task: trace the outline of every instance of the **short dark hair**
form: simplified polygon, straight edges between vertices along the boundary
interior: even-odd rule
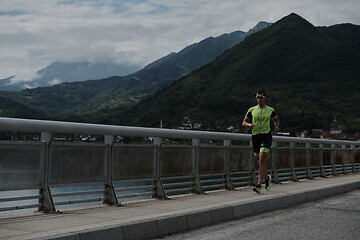
[[[261,95],[266,96],[266,91],[263,89],[261,89],[257,91],[256,94],[260,94]]]

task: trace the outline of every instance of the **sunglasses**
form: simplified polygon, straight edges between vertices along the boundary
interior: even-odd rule
[[[257,99],[264,99],[266,97],[264,96],[256,96]]]

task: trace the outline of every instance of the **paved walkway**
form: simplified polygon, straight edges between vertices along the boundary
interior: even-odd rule
[[[250,186],[233,191],[219,191],[201,195],[192,195],[172,198],[168,200],[152,200],[126,204],[122,207],[99,206],[90,208],[64,211],[54,214],[43,214],[39,213],[13,217],[0,217],[0,239],[14,240],[27,239],[58,239],[64,240],[123,239],[127,240],[136,239],[149,239],[180,232],[189,231],[201,227],[241,218],[251,215],[293,206],[299,204],[354,190],[360,188],[360,173],[324,178],[318,178],[314,180],[304,180],[273,185],[272,189],[268,192],[264,191],[259,195],[253,192]]]

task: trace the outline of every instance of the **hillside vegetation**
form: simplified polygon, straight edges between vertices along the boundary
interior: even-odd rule
[[[0,116],[4,116],[13,118],[17,118],[38,119],[46,119],[48,118],[47,114],[43,112],[38,109],[34,108],[28,106],[13,100],[0,96]]]
[[[189,75],[175,82],[170,86],[128,110],[119,109],[106,113],[98,113],[96,121],[117,124],[144,126],[158,126],[161,119],[165,127],[177,127],[185,116],[197,122],[201,123],[204,129],[218,129],[223,130],[232,125],[237,128],[241,128],[241,123],[247,108],[257,104],[254,97],[257,89],[266,89],[268,93],[268,105],[275,107],[282,121],[282,130],[293,132],[311,128],[329,128],[332,120],[335,116],[342,118],[352,131],[360,131],[360,109],[352,106],[360,101],[360,75],[358,69],[360,65],[360,27],[349,24],[344,24],[327,27],[315,27],[310,23],[296,14],[290,14],[269,27],[248,37],[239,44],[228,50],[214,61]]]
[[[222,35],[218,37],[210,37],[187,47],[178,53],[172,53],[158,60],[139,71],[124,77],[115,76],[104,79],[79,82],[67,82],[50,87],[40,87],[32,89],[28,89],[18,92],[0,92],[1,95],[14,99],[27,105],[41,109],[49,113],[49,117],[59,119],[70,119],[74,118],[79,119],[87,113],[99,111],[105,111],[114,108],[122,108],[133,105],[145,98],[152,95],[161,89],[169,85],[177,79],[190,73],[194,70],[212,61],[227,49],[244,39],[247,33],[241,31],[237,31],[232,33]],[[266,27],[266,24],[262,24],[261,27]]]

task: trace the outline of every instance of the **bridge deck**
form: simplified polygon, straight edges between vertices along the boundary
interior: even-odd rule
[[[221,222],[228,221],[268,211],[280,209],[342,193],[360,188],[360,174],[351,174],[322,178],[318,178],[314,180],[304,180],[279,184],[273,184],[271,191],[267,192],[263,189],[261,196],[254,193],[250,186],[232,191],[219,191],[201,195],[191,195],[172,198],[168,200],[151,200],[125,204],[121,207],[101,206],[68,210],[53,214],[47,214],[37,213],[19,216],[0,217],[0,239],[18,240],[23,239],[67,239],[71,240],[90,239],[149,239],[179,232],[183,232]]]

